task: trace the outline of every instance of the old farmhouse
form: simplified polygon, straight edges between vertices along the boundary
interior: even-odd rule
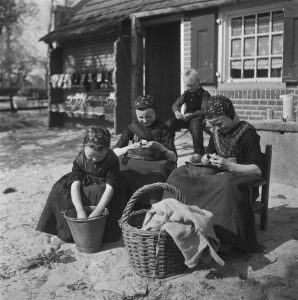
[[[282,94],[293,94],[297,98],[298,92],[298,0],[275,0],[128,0],[83,0],[74,7],[56,7],[55,30],[40,39],[51,46],[50,71],[51,92],[50,105],[50,126],[61,126],[68,121],[84,121],[95,122],[99,119],[104,119],[112,122],[117,134],[131,121],[131,103],[139,94],[146,93],[152,94],[157,102],[159,118],[165,121],[171,114],[171,105],[184,89],[182,77],[184,70],[195,67],[200,73],[202,84],[212,94],[222,94],[229,97],[234,103],[241,118],[248,120],[260,120],[265,118],[266,108],[273,108],[275,118],[280,118],[282,113]]]

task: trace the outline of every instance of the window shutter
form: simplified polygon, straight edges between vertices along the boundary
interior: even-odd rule
[[[198,16],[191,19],[191,26],[192,30],[191,35],[191,62],[192,68],[196,69],[200,76],[201,82],[204,84],[215,84],[215,14],[210,14],[208,15]]]
[[[298,82],[298,3],[294,1],[290,2],[292,3],[287,3],[284,10],[284,41],[283,46],[284,44],[283,55],[283,69],[282,82]]]

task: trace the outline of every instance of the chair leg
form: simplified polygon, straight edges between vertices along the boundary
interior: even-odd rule
[[[264,211],[260,216],[260,226],[261,230],[266,231],[268,227],[268,210],[264,210]]]
[[[261,230],[267,230],[268,226],[268,207],[269,191],[269,187],[266,183],[266,185],[262,186],[262,192],[261,201],[264,205],[263,211],[261,215],[260,216],[260,224]]]

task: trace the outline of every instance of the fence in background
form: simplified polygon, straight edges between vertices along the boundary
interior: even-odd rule
[[[0,112],[15,112],[19,110],[29,110],[44,109],[48,108],[48,104],[47,93],[46,89],[30,87],[22,90],[22,96],[17,96],[18,88],[0,88]]]

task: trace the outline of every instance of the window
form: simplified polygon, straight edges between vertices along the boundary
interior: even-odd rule
[[[240,80],[247,81],[251,80],[278,79],[282,78],[283,44],[284,20],[284,14],[282,10],[274,10],[269,12],[253,13],[248,15],[234,16],[230,18],[229,43],[229,50],[228,77],[234,81]]]

